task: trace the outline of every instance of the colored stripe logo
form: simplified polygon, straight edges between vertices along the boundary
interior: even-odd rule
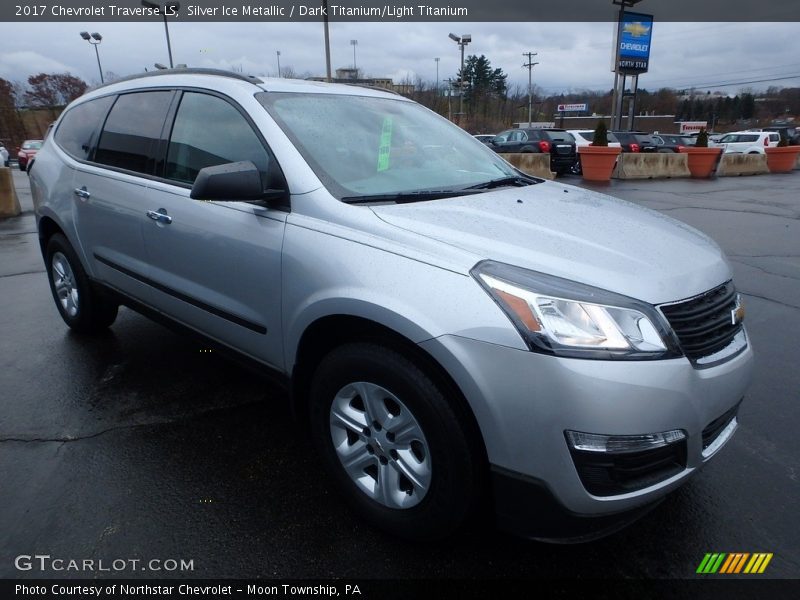
[[[699,574],[759,574],[764,573],[773,556],[773,553],[706,553],[696,571]]]

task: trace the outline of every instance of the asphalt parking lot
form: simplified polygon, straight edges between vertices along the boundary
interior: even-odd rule
[[[13,559],[19,555],[47,554],[67,559],[193,560],[193,571],[124,571],[118,574],[132,577],[435,578],[691,578],[706,552],[774,552],[765,577],[792,578],[800,576],[798,427],[800,422],[800,173],[712,180],[628,181],[593,187],[683,220],[711,235],[726,250],[747,303],[747,325],[757,356],[757,375],[740,412],[740,429],[726,449],[700,474],[638,522],[609,538],[582,545],[561,546],[524,541],[491,530],[469,533],[447,543],[418,546],[384,536],[357,519],[330,489],[300,425],[293,420],[283,392],[268,382],[125,308],[111,331],[92,341],[69,333],[53,305],[39,252],[26,174],[13,171],[25,213],[0,225],[0,577],[43,577],[41,572],[16,570]],[[44,576],[87,577],[93,574],[48,572]],[[563,181],[581,185],[574,176]]]

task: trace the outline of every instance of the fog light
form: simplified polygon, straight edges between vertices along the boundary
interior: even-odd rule
[[[638,452],[656,449],[684,440],[687,436],[683,430],[671,430],[666,432],[637,435],[607,435],[570,431],[565,432],[568,442],[572,449],[580,451],[603,453],[619,453]]]

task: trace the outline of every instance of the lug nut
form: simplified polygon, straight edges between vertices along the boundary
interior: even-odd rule
[[[376,421],[373,422],[373,427],[376,431],[380,431],[381,429],[381,424]]]
[[[380,456],[379,458],[379,462],[383,465],[385,465],[388,463],[388,459],[384,456]]]
[[[370,445],[368,444],[366,447],[367,452],[370,454],[374,454],[374,448]]]
[[[396,450],[392,449],[391,451],[390,449],[390,455],[393,460],[397,460],[398,458],[398,454]]]
[[[364,436],[369,437],[371,437],[371,432],[369,428],[367,427],[365,428],[364,428],[362,432]]]
[[[395,440],[395,435],[391,432],[387,432],[386,437],[387,441],[392,442],[396,441]]]

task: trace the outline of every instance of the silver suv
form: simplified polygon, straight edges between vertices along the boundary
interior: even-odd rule
[[[65,110],[39,153],[31,178],[41,246],[56,307],[69,327],[88,334],[112,325],[121,304],[188,328],[290,380],[293,400],[336,484],[351,504],[372,523],[397,535],[420,539],[445,537],[491,507],[502,527],[528,537],[583,540],[603,534],[638,516],[683,483],[726,443],[737,427],[737,410],[752,374],[752,354],[728,263],[714,241],[678,221],[611,197],[526,176],[462,130],[410,100],[381,90],[196,70],[169,70],[116,82],[84,95]]]

